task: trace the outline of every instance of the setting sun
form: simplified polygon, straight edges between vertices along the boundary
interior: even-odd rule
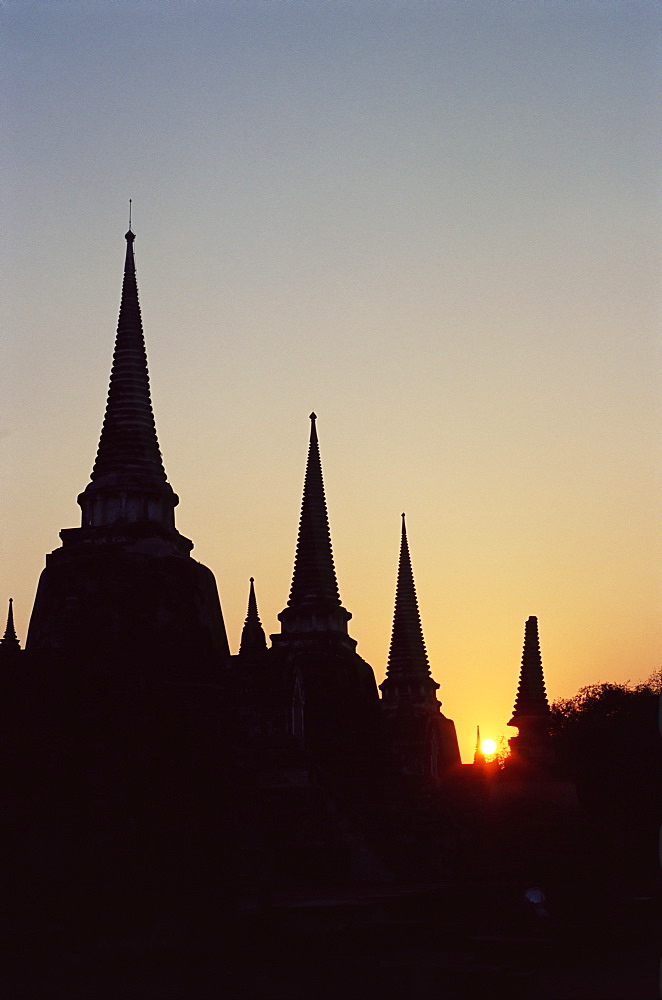
[[[481,748],[483,755],[487,757],[493,755],[497,749],[497,745],[495,741],[491,739],[484,739],[481,743]]]

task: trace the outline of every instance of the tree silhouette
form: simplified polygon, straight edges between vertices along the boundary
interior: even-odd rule
[[[658,724],[659,705],[662,694],[662,669],[639,685],[605,683],[583,687],[573,698],[554,702],[550,719],[555,756],[561,772],[576,783],[580,802],[592,820],[599,824],[605,835],[605,841],[617,854],[624,873],[647,878],[656,870],[656,841],[662,814],[660,780],[662,776],[662,744]]]

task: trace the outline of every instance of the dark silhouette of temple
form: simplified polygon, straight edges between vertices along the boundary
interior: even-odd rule
[[[420,619],[406,531],[405,516],[403,512],[400,553],[393,627],[386,678],[380,686],[383,696],[383,709],[392,743],[404,773],[422,779],[438,779],[445,771],[461,762],[454,724],[440,712],[441,707],[436,695],[439,685],[431,676]]]
[[[0,648],[0,778],[5,839],[0,864],[0,896],[35,901],[79,931],[89,923],[100,935],[149,926],[168,913],[176,922],[178,940],[205,941],[247,901],[264,913],[278,894],[304,888],[318,898],[331,886],[382,885],[402,903],[409,883],[450,886],[525,877],[534,881],[562,869],[569,824],[558,817],[573,810],[571,790],[556,779],[536,617],[527,620],[520,678],[511,725],[518,727],[505,768],[487,765],[478,746],[474,765],[461,765],[454,723],[442,711],[424,640],[403,513],[392,634],[385,680],[379,685],[348,631],[351,613],[342,604],[334,565],[315,413],[310,414],[310,433],[291,589],[277,633],[267,638],[258,613],[259,586],[250,578],[246,616],[237,653],[231,656],[214,576],[190,556],[193,545],[174,526],[178,498],[166,477],[155,428],[134,261],[134,235],[129,229],[116,342],[105,416],[90,481],[79,497],[81,526],[60,531],[61,546],[49,554],[40,579],[24,651],[15,632],[12,599]],[[450,927],[451,909],[433,918]]]
[[[13,614],[13,600],[10,596],[9,602],[6,626],[3,637],[0,641],[0,657],[14,657],[21,653],[20,643],[16,633]]]
[[[231,660],[219,599],[212,574],[189,556],[194,544],[176,531],[174,510],[179,501],[166,477],[154,423],[133,252],[135,236],[129,229],[119,319],[106,411],[91,481],[77,499],[82,511],[81,527],[61,531],[62,546],[49,555],[40,580],[25,647],[30,655],[66,657],[93,670],[148,675],[175,683],[210,683],[227,687],[226,698],[238,697],[247,733],[260,731],[300,743],[329,769],[355,775],[359,761],[367,761],[384,740],[379,697],[372,668],[356,653],[356,641],[347,633],[351,614],[341,604],[333,559],[316,424],[313,413],[290,600],[278,617],[282,627],[268,646],[259,620],[253,580],[239,654]],[[393,637],[383,701],[389,731],[405,773],[433,779],[460,760],[453,724],[440,714],[423,642],[404,526]]]
[[[513,759],[531,768],[547,768],[550,762],[549,706],[545,689],[540,648],[537,617],[531,615],[526,622],[519,683],[513,715],[508,725],[518,727],[518,735],[510,739],[509,743]]]
[[[91,481],[77,499],[82,511],[81,527],[61,531],[62,546],[50,554],[40,580],[25,647],[29,653],[55,653],[85,662],[96,669],[156,671],[162,679],[213,680],[230,655],[215,581],[210,571],[189,557],[193,544],[175,528],[174,509],[180,501],[167,480],[159,448],[150,397],[149,381],[133,254],[134,233],[126,233],[126,254],[119,320],[106,410]]]
[[[356,641],[348,635],[348,625],[351,615],[341,604],[333,561],[316,426],[316,415],[312,412],[310,438],[292,583],[287,607],[278,615],[282,632],[271,636],[273,661],[292,678],[292,729],[296,728],[296,718],[301,719],[300,735],[308,746],[324,756],[329,765],[342,765],[343,758],[347,769],[356,766],[356,753],[370,741],[378,711],[378,696],[373,670],[356,652]]]
[[[310,437],[291,590],[280,616],[281,630],[267,640],[260,622],[254,580],[250,581],[248,608],[238,653],[231,657],[213,574],[190,556],[193,543],[177,532],[174,513],[179,500],[166,477],[155,428],[134,258],[134,233],[129,229],[116,340],[106,410],[90,482],[79,496],[81,526],[60,531],[61,546],[49,554],[40,579],[23,653],[16,637],[11,603],[0,655],[5,662],[4,724],[19,755],[36,763],[28,787],[29,806],[41,829],[36,842],[22,847],[17,833],[15,871],[47,870],[53,885],[65,879],[113,895],[106,873],[116,868],[115,885],[141,884],[148,899],[170,867],[184,883],[231,897],[230,875],[263,884],[265,879],[366,877],[398,869],[389,841],[416,839],[405,818],[414,790],[437,786],[460,762],[454,724],[441,713],[425,650],[403,518],[393,635],[381,700],[372,668],[358,654],[347,627],[352,614],[342,605],[334,566],[315,414],[310,415]],[[85,829],[87,850],[71,859],[67,845]],[[18,830],[23,820],[18,800],[12,813]],[[46,816],[54,796],[59,806]]]

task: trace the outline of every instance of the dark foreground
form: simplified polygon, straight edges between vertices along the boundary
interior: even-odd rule
[[[245,899],[234,916],[192,930],[191,923],[167,913],[141,927],[139,916],[122,927],[109,920],[103,930],[69,923],[31,906],[2,909],[2,995],[5,1000],[63,996],[76,1000],[249,998],[263,1000],[330,1000],[377,996],[387,1000],[426,997],[453,1000],[476,997],[547,998],[554,1000],[650,1000],[659,997],[658,980],[662,938],[659,900],[651,898],[590,898],[567,889],[548,899],[542,916],[519,895],[503,887],[428,885],[411,886],[369,886],[293,892],[266,900]]]

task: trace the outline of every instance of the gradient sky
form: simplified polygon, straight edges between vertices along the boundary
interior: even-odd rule
[[[252,574],[266,631],[274,632],[290,586],[311,409],[316,413],[340,592],[360,654],[384,677],[393,611],[401,511],[405,511],[425,639],[445,713],[455,719],[464,758],[470,760],[478,722],[485,737],[505,734],[516,692],[525,619],[537,614],[549,697],[569,697],[587,683],[644,679],[660,665],[660,536],[655,515],[660,440],[655,345],[659,307],[659,158],[655,106],[660,7],[654,2],[441,0],[4,0],[1,10],[3,142],[1,187],[5,222],[3,312],[0,603],[12,595],[22,642],[45,554],[59,545],[58,530],[80,523],[76,497],[89,481],[104,410],[121,286],[128,197],[133,198],[136,260],[158,433],[169,479],[180,498],[177,527],[195,542],[194,555],[216,574],[231,647],[236,651]]]

